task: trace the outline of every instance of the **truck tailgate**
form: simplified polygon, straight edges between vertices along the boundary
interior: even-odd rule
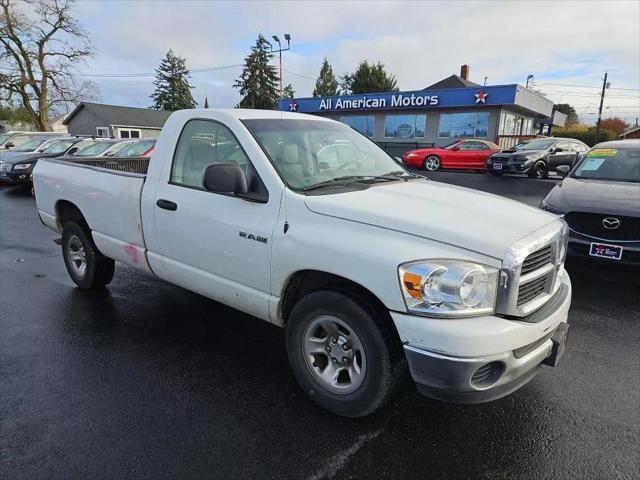
[[[146,259],[144,239],[140,211],[140,199],[146,175],[140,174],[114,171],[57,160],[43,160],[38,161],[34,170],[33,179],[38,211],[44,223],[51,228],[60,231],[60,225],[56,223],[58,202],[63,201],[70,202],[80,210],[90,227],[94,241],[99,250],[106,256],[150,272]]]

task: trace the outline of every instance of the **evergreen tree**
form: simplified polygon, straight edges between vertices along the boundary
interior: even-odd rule
[[[278,83],[279,79],[275,67],[269,63],[273,56],[270,50],[269,45],[265,38],[260,34],[257,39],[255,45],[251,47],[251,53],[245,58],[245,62],[243,70],[240,76],[234,85],[242,97],[238,105],[240,108],[275,109],[279,98],[278,89]]]
[[[323,96],[334,96],[339,94],[338,82],[326,57],[325,57],[322,64],[319,75],[317,79],[313,94],[314,97]]]
[[[184,58],[178,56],[170,49],[156,70],[156,77],[153,83],[155,90],[150,96],[154,102],[152,108],[173,111],[183,109],[188,109],[195,108],[196,104],[192,96],[191,91],[192,87],[189,83],[189,71],[186,67]]]
[[[384,92],[393,92],[398,91],[396,76],[387,73],[383,64],[379,62],[375,63],[370,63],[366,60],[362,60],[353,74],[346,74],[343,78],[343,83],[353,94]]]
[[[289,99],[293,99],[295,96],[295,92],[291,84],[287,84],[285,88],[284,86],[283,93],[283,98]]]

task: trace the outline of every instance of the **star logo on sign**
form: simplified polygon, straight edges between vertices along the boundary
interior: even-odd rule
[[[488,95],[488,93],[487,93],[482,90],[479,91],[479,92],[475,94],[476,99],[475,101],[476,105],[478,103],[486,103],[486,98]]]
[[[297,112],[298,103],[294,100],[293,99],[290,103],[290,111],[293,112]]]

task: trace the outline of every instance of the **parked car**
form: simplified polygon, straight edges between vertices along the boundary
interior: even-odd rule
[[[120,158],[146,158],[150,157],[154,150],[156,139],[144,139],[135,142],[135,143],[125,146],[122,150],[118,151],[116,156]]]
[[[40,160],[33,171],[37,210],[44,224],[61,235],[62,254],[70,277],[81,289],[101,288],[112,280],[116,260],[285,328],[288,357],[293,373],[305,392],[320,405],[340,415],[355,417],[368,415],[389,399],[404,372],[404,359],[421,392],[431,397],[458,402],[484,402],[507,395],[528,382],[544,363],[555,367],[565,348],[572,283],[563,267],[568,229],[559,217],[505,198],[430,181],[406,171],[378,146],[342,123],[304,114],[243,109],[225,110],[208,109],[175,111],[164,125],[146,174],[123,172],[118,159],[103,159],[104,169],[89,169],[55,159]],[[317,152],[335,150],[332,145],[349,145],[354,155],[320,165]]]
[[[402,155],[402,162],[407,166],[413,168],[424,168],[425,170],[434,171],[441,168],[446,169],[472,169],[485,170],[487,159],[491,154],[501,151],[500,147],[494,143],[489,141],[472,139],[460,139],[444,147],[424,148],[409,151]]]
[[[80,149],[92,144],[94,140],[75,137],[68,137],[70,138],[55,139],[48,141],[37,152],[26,152],[14,155],[11,158],[0,160],[0,181],[15,185],[31,185],[31,174],[35,165],[40,158],[53,158],[65,155],[71,155]]]
[[[43,151],[54,141],[61,138],[69,138],[69,135],[50,135],[31,134],[27,135],[19,135],[13,138],[11,142],[7,144],[14,145],[9,149],[0,151],[0,160],[7,162],[13,158],[18,157],[26,153],[34,153]]]
[[[96,139],[91,145],[79,150],[72,155],[75,157],[92,157],[113,156],[126,147],[136,142],[138,140],[124,139]]]
[[[26,148],[26,144],[37,138],[47,139],[56,138],[69,135],[53,132],[34,132],[13,131],[0,134],[0,154],[4,154],[4,151],[19,148],[23,149]]]
[[[549,172],[562,165],[571,166],[578,160],[582,158],[589,149],[587,145],[578,140],[567,138],[537,138],[521,143],[510,149],[497,153],[491,154],[486,163],[487,170],[494,175],[501,175],[505,173],[513,173],[526,174],[531,178],[546,178]]]
[[[563,165],[557,169],[559,173],[566,176],[562,183],[553,188],[541,203],[541,208],[552,213],[563,215],[570,228],[569,252],[578,255],[602,258],[607,261],[640,264],[640,140],[622,140],[597,144],[569,173],[569,167]]]
[[[6,146],[7,143],[12,143],[11,138],[19,134],[21,134],[30,133],[26,131],[9,131],[0,134],[0,150],[8,149]]]

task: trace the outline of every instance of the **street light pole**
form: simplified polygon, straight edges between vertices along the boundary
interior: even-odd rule
[[[290,42],[291,38],[290,34],[284,34],[284,37],[287,42],[287,48],[282,48],[281,41],[277,35],[272,35],[273,40],[278,44],[278,50],[274,52],[273,48],[271,49],[272,53],[279,53],[279,96],[281,100],[283,97],[283,75],[282,56],[282,52],[290,50]]]

